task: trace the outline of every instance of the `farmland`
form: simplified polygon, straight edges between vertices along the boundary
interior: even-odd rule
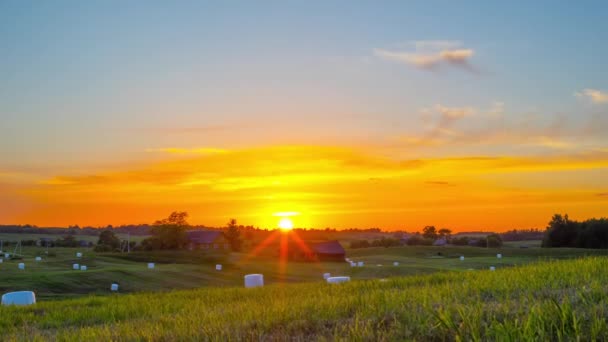
[[[242,286],[245,273],[264,273],[266,284],[310,282],[319,282],[323,280],[321,275],[326,272],[336,275],[345,275],[361,280],[426,274],[451,271],[464,272],[471,270],[484,270],[494,266],[499,269],[543,260],[576,258],[591,255],[607,255],[607,250],[519,248],[506,247],[500,248],[406,246],[408,247],[351,249],[347,251],[347,256],[357,261],[363,261],[366,266],[353,268],[346,263],[325,262],[319,263],[292,262],[280,263],[276,257],[266,255],[252,256],[246,253],[216,254],[203,251],[149,252],[97,254],[89,248],[50,248],[48,256],[44,247],[23,247],[23,258],[19,260],[5,260],[0,265],[0,292],[26,289],[34,290],[40,300],[59,299],[91,295],[108,295],[111,283],[119,283],[121,293],[165,291],[177,289],[191,289],[203,287],[225,287]],[[88,271],[72,270],[73,263],[88,266]],[[147,268],[147,262],[156,262],[156,267],[152,271]],[[26,264],[25,270],[18,270],[17,265],[20,261]],[[214,270],[217,263],[224,265],[221,272]],[[76,251],[84,252],[83,258],[76,258]],[[37,262],[33,259],[39,254],[43,261]],[[502,253],[505,257],[497,260],[496,253]],[[462,255],[466,256],[463,262],[458,258]],[[393,266],[393,262],[398,262],[400,266]]]
[[[608,260],[599,256],[561,261],[547,261],[523,266],[503,268],[496,271],[448,272],[406,277],[394,277],[385,281],[363,280],[337,285],[315,283],[272,285],[255,289],[235,287],[172,291],[165,293],[146,293],[93,296],[55,301],[42,301],[31,307],[0,307],[0,326],[5,340],[202,340],[283,339],[308,340],[312,339],[377,340],[562,340],[578,338],[592,340],[608,338],[608,327],[604,318],[608,313],[608,302],[605,284],[608,280]]]

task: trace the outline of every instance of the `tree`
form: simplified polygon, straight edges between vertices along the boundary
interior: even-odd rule
[[[226,238],[231,246],[232,251],[240,251],[242,246],[242,241],[240,229],[238,228],[236,219],[230,219],[227,225],[227,227],[224,233],[225,238]]]
[[[438,236],[436,229],[434,226],[427,226],[423,228],[423,234],[422,234],[424,238],[436,240]]]
[[[567,214],[563,216],[559,214],[555,214],[552,218],[547,227],[544,238],[543,237],[542,247],[576,247],[577,243],[580,226],[579,222],[569,220],[569,218]]]
[[[493,247],[491,248],[501,247],[503,244],[502,238],[497,234],[489,234],[486,238],[486,245],[488,248]]]
[[[438,233],[440,238],[445,238],[447,242],[448,241],[449,241],[451,237],[451,230],[446,228],[441,228],[443,229],[439,229]]]
[[[150,230],[153,237],[145,240],[151,240],[141,244],[150,249],[177,249],[185,247],[189,241],[186,232],[189,225],[187,221],[188,213],[186,212],[172,212],[168,218],[156,221]]]
[[[99,246],[107,246],[110,250],[114,250],[119,248],[121,243],[120,244],[120,239],[115,235],[113,231],[109,230],[104,230],[99,236],[99,238],[97,244]]]

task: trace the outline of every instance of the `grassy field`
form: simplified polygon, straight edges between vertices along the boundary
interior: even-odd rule
[[[121,294],[42,302],[30,307],[0,307],[0,328],[3,340],[153,340],[157,341],[178,340],[356,340],[447,340],[553,341],[566,340],[604,340],[608,338],[608,300],[606,284],[608,280],[608,258],[589,257],[574,260],[550,261],[489,271],[461,272],[446,272],[427,275],[391,278],[385,281],[364,280],[335,285],[320,283],[292,284],[276,284],[262,288],[248,289],[237,287],[173,291],[166,293]]]
[[[55,240],[60,239],[65,235],[57,234],[33,234],[11,233],[0,233],[0,240],[7,242],[7,241],[14,242],[29,240],[38,240],[41,238],[49,238]],[[95,243],[98,241],[98,236],[94,235],[74,235],[74,238],[79,241],[82,240]],[[137,235],[131,235],[130,237],[131,241],[140,242],[149,236]],[[127,234],[116,233],[116,235],[119,239],[123,240],[127,240]]]
[[[463,272],[471,270],[487,270],[491,265],[499,269],[543,260],[575,258],[590,255],[608,255],[606,250],[519,248],[490,249],[471,247],[447,247],[409,246],[396,248],[372,248],[348,250],[346,255],[356,261],[363,261],[366,266],[353,268],[346,263],[327,262],[319,263],[289,262],[281,265],[276,258],[267,256],[251,257],[246,254],[209,254],[203,251],[168,252],[120,254],[95,254],[91,249],[51,248],[49,256],[45,254],[46,249],[37,247],[24,247],[22,260],[5,260],[0,265],[0,292],[23,290],[33,290],[41,300],[60,299],[90,295],[108,295],[111,283],[118,283],[122,293],[164,291],[179,289],[191,289],[203,287],[237,287],[243,285],[243,276],[252,273],[263,273],[267,284],[306,282],[323,282],[322,274],[328,272],[334,275],[345,275],[359,280],[374,279],[452,271]],[[88,271],[72,270],[73,263],[88,266]],[[153,271],[147,268],[147,262],[157,262],[156,267]],[[215,270],[216,262],[224,265],[221,273]],[[26,270],[19,270],[17,265],[20,261],[26,264]],[[84,252],[84,257],[80,260],[74,255],[78,251]],[[37,254],[42,256],[42,262],[34,261]],[[502,253],[503,259],[496,259],[496,253]],[[466,256],[464,262],[459,259],[460,255]],[[400,266],[393,266],[393,262],[398,262]]]

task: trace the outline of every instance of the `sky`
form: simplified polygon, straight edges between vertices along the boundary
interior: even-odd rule
[[[608,205],[608,49],[608,4],[601,1],[570,2],[538,1],[483,2],[479,1],[229,1],[61,1],[45,2],[8,0],[0,2],[0,224],[32,224],[50,226],[150,223],[175,211],[189,211],[191,223],[220,227],[232,217],[247,225],[275,228],[281,213],[292,213],[295,227],[375,227],[416,231],[429,224],[458,231],[544,228],[554,213],[566,213],[576,219],[606,216]]]

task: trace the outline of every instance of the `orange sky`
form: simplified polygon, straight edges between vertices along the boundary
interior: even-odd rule
[[[370,150],[342,147],[293,145],[231,150],[203,148],[192,150],[164,149],[164,161],[127,165],[117,170],[61,175],[39,178],[16,174],[2,174],[3,206],[0,212],[6,223],[28,223],[40,225],[97,225],[137,223],[150,223],[167,215],[173,210],[188,211],[194,224],[221,225],[233,216],[241,223],[265,227],[277,227],[277,212],[298,212],[292,219],[297,227],[380,227],[386,229],[420,230],[425,224],[461,230],[503,230],[515,228],[544,227],[553,213],[568,213],[574,218],[585,218],[604,215],[607,207],[608,193],[598,190],[598,183],[605,186],[604,170],[608,165],[608,153],[603,151],[567,156],[541,157],[482,157],[403,159],[372,154]]]
[[[427,225],[463,230],[503,230],[517,228],[544,228],[554,213],[567,213],[575,219],[608,216],[608,79],[606,71],[608,21],[599,6],[551,5],[529,2],[515,4],[505,1],[431,3],[404,1],[377,3],[372,1],[190,2],[80,1],[77,7],[67,2],[0,2],[0,224],[35,224],[40,226],[149,224],[176,211],[189,211],[191,223],[218,226],[235,217],[242,224],[273,228],[278,224],[277,212],[298,212],[292,218],[297,227],[373,227],[416,231]]]

